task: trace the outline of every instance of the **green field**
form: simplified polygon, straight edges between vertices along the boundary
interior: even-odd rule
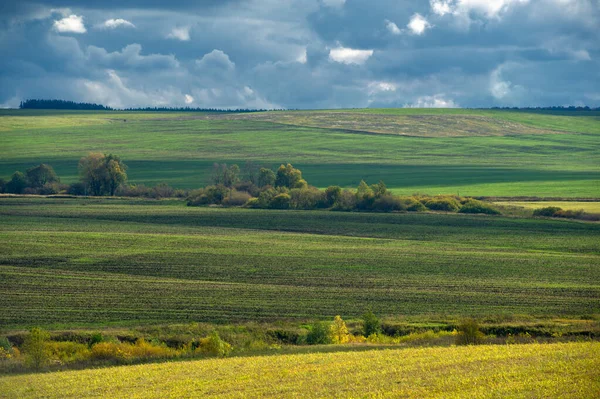
[[[41,162],[52,164],[65,183],[77,180],[77,161],[92,150],[120,155],[129,166],[128,174],[132,183],[154,184],[165,181],[177,188],[196,188],[207,183],[213,162],[243,163],[249,161],[274,167],[289,161],[301,169],[309,183],[318,187],[337,185],[354,187],[363,179],[373,183],[381,179],[397,194],[423,193],[498,196],[581,197],[600,198],[600,118],[596,111],[571,115],[483,110],[432,110],[394,109],[386,110],[296,111],[243,114],[84,112],[2,110],[0,116],[0,177],[8,178],[16,170],[24,170]]]
[[[355,318],[369,308],[381,316],[466,316],[515,315],[580,317],[600,314],[600,224],[567,221],[449,214],[389,214],[206,208],[186,207],[182,201],[86,199],[2,198],[0,202],[0,292],[0,324],[8,329],[42,326],[53,328],[92,325],[128,325],[195,321],[224,322],[331,319],[335,314]]]
[[[505,206],[514,206],[523,207],[529,209],[536,209],[546,207],[558,207],[567,210],[583,210],[589,213],[600,213],[600,202],[558,201],[498,201],[497,204]]]
[[[565,344],[489,346],[385,350],[362,352],[330,353],[223,359],[135,366],[127,366],[90,370],[0,377],[0,398],[114,398],[131,397],[158,398],[207,397],[239,398],[248,397],[314,398],[323,397],[358,398],[456,398],[460,397],[479,398],[500,397],[523,398],[591,398],[600,396],[600,343],[590,342]]]

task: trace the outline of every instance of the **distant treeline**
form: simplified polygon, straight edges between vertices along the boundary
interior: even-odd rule
[[[249,113],[254,112],[277,111],[274,109],[230,109],[208,108],[201,108],[179,107],[147,107],[143,108],[126,108],[121,111],[133,111],[156,112],[200,112],[223,113]]]
[[[133,111],[156,112],[200,112],[223,113],[244,113],[255,112],[274,111],[274,109],[230,109],[208,108],[176,107],[147,107],[116,109],[99,104],[78,102],[53,99],[29,99],[20,102],[19,109],[45,109],[68,110],[93,110],[116,111]]]
[[[53,99],[49,100],[45,99],[28,99],[21,102],[19,108],[22,109],[48,109],[71,110],[114,110],[111,108],[100,104],[90,103],[82,103],[70,101]]]
[[[549,106],[547,107],[493,107],[490,109],[499,110],[509,110],[532,111],[600,111],[600,107],[592,108],[588,106],[567,106],[569,107],[561,106]]]

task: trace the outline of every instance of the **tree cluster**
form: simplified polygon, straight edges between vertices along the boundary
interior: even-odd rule
[[[60,180],[52,167],[46,164],[41,164],[27,169],[25,173],[15,171],[8,182],[0,178],[0,193],[27,194],[55,194],[61,189]]]
[[[356,190],[344,189],[338,186],[330,186],[323,191],[309,185],[302,176],[302,172],[291,164],[281,165],[276,171],[250,163],[241,168],[237,165],[217,164],[213,166],[211,185],[191,192],[188,198],[188,206],[209,205],[238,206],[267,209],[328,209],[340,211],[372,211],[379,212],[408,211],[412,212],[429,210],[449,212],[499,214],[499,212],[488,204],[474,199],[452,196],[415,196],[405,197],[393,195],[382,180],[376,184],[369,185],[362,180]]]

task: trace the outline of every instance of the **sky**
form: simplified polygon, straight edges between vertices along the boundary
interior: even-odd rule
[[[0,0],[0,107],[15,107],[26,98],[50,98],[99,103],[113,107],[178,106],[222,108],[282,108],[295,109],[389,107],[509,107],[567,105],[600,107],[600,0],[172,0],[168,1],[152,0]]]

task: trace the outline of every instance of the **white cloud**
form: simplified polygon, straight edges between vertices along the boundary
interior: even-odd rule
[[[192,95],[186,94],[185,95],[185,102],[186,104],[190,104],[194,102],[194,97],[190,96]]]
[[[460,106],[451,99],[446,99],[443,94],[436,94],[433,96],[423,96],[419,97],[415,102],[408,104],[403,105],[406,108],[457,108]]]
[[[307,50],[305,47],[302,52],[300,54],[296,59],[296,62],[298,62],[302,64],[306,64],[307,62]]]
[[[392,34],[395,35],[399,35],[403,32],[402,31],[394,22],[387,20],[385,20],[387,30]]]
[[[396,91],[397,87],[394,83],[387,82],[383,81],[373,81],[375,82],[370,82],[368,85],[368,91],[369,95],[372,95],[385,92],[392,92]]]
[[[183,27],[179,27],[173,28],[171,32],[167,35],[167,38],[180,40],[183,41],[189,41],[190,39],[190,28],[189,26],[185,26]]]
[[[513,84],[511,81],[507,80],[502,77],[502,72],[505,64],[500,66],[493,71],[490,76],[490,84],[489,88],[490,92],[495,99],[507,102],[514,102],[511,100],[522,98],[522,94],[524,94],[524,89],[522,86]]]
[[[135,28],[135,25],[129,21],[119,18],[117,19],[109,19],[104,22],[101,26],[102,28],[111,29],[115,29],[121,27],[128,27]]]
[[[431,27],[431,25],[423,16],[416,12],[411,18],[407,26],[412,33],[412,34],[419,35],[423,34],[427,29]]]
[[[330,50],[329,55],[330,59],[336,62],[347,64],[356,64],[361,65],[365,63],[373,54],[373,50],[363,50],[341,47]]]
[[[64,33],[70,32],[73,33],[85,33],[87,31],[83,22],[83,17],[72,14],[72,15],[61,19],[54,22],[54,29],[59,32]]]
[[[470,21],[470,14],[477,14],[485,17],[489,19],[497,19],[511,7],[518,5],[529,3],[530,0],[430,0],[430,6],[433,13],[442,16],[448,14],[452,14],[457,17]],[[558,1],[566,1],[564,0],[555,0]]]
[[[430,0],[430,5],[433,13],[434,13],[438,15],[443,16],[452,12],[451,4],[452,0]]]

